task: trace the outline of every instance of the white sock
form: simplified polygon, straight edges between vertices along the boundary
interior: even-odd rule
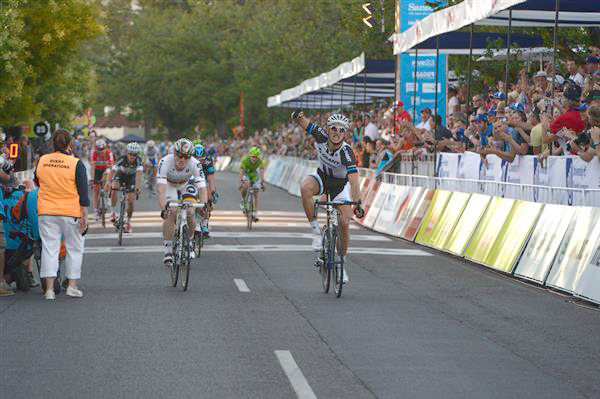
[[[315,235],[320,235],[320,231],[318,219],[316,219],[309,222],[312,230]]]

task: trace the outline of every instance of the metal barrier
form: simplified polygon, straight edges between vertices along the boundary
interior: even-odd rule
[[[441,178],[417,175],[389,173],[383,172],[380,177],[383,182],[392,184],[462,192],[483,194],[498,197],[517,199],[533,202],[574,206],[587,206],[600,207],[600,189],[580,189],[542,186],[489,181],[449,178]],[[374,171],[369,169],[360,169],[360,175],[364,177],[376,178]]]

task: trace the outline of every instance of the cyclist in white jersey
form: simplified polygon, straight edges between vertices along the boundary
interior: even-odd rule
[[[313,196],[329,193],[331,201],[339,202],[360,201],[360,188],[355,158],[352,147],[343,140],[349,125],[348,119],[344,115],[334,114],[327,120],[327,129],[325,130],[312,123],[301,111],[296,110],[292,114],[292,119],[316,139],[316,144],[318,164],[317,172],[304,177],[301,183],[301,193],[304,210],[313,232],[312,250],[319,251],[321,247],[321,237],[318,219],[314,218],[314,207]],[[341,231],[341,243],[340,254],[343,259],[347,254],[349,239],[349,224],[353,212],[360,217],[364,212],[360,204],[355,206],[353,211],[349,205],[339,206],[340,216],[338,220]],[[348,276],[344,267],[344,283],[348,283]]]
[[[182,193],[190,191],[188,186],[195,186],[198,193],[198,200],[203,203],[207,203],[207,196],[206,183],[201,164],[193,157],[194,151],[194,146],[190,140],[184,138],[177,141],[173,147],[174,153],[164,157],[159,161],[157,181],[157,190],[159,202],[162,210],[160,215],[163,219],[163,229],[164,251],[165,255],[163,261],[166,264],[171,264],[173,260],[172,251],[172,242],[174,231],[176,212],[166,209],[166,206],[169,201],[180,201]],[[188,209],[187,222],[189,227],[190,239],[191,246],[195,227],[194,213],[192,209]]]

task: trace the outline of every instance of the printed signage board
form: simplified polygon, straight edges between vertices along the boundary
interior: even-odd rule
[[[465,208],[471,194],[469,193],[454,192],[442,214],[431,235],[431,246],[438,249],[443,249],[444,245],[455,227]]]
[[[431,246],[433,233],[440,221],[446,210],[446,206],[450,198],[452,193],[446,190],[436,190],[418,233],[415,241],[420,244],[424,245]]]
[[[481,194],[472,194],[461,216],[447,241],[444,246],[445,250],[456,255],[464,255],[465,249],[471,238],[491,200],[491,197]]]

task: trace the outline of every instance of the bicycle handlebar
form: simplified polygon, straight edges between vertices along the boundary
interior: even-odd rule
[[[322,201],[316,200],[315,203],[316,205],[329,206],[333,206],[335,207],[345,205],[361,205],[363,204],[359,201],[346,201],[342,202],[328,201]]]
[[[175,208],[189,207],[190,208],[203,208],[207,205],[204,203],[195,203],[175,202],[167,202],[166,209]]]

